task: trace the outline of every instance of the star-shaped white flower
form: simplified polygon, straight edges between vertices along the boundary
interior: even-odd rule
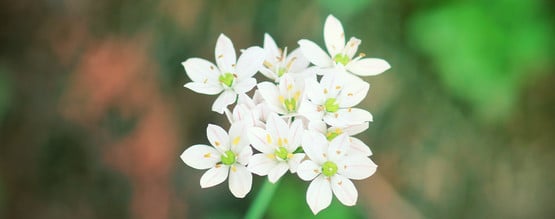
[[[352,206],[357,203],[358,193],[351,179],[358,180],[364,179],[374,174],[377,167],[368,157],[356,154],[347,154],[349,145],[348,138],[346,134],[339,135],[330,142],[327,141],[325,136],[320,133],[307,130],[307,134],[303,137],[302,146],[305,152],[310,159],[302,162],[297,169],[297,173],[301,179],[308,181],[312,180],[308,188],[306,196],[306,200],[313,213],[316,214],[330,205],[333,193],[341,203],[348,206]]]
[[[302,101],[303,95],[304,81],[299,79],[296,80],[292,77],[288,75],[283,75],[278,85],[270,82],[262,82],[257,85],[258,90],[268,105],[270,109],[274,112],[282,115],[291,116],[296,115]]]
[[[300,107],[299,113],[311,121],[318,121],[322,120],[331,126],[336,126],[340,127],[359,124],[366,122],[372,121],[372,116],[368,111],[353,107],[362,101],[366,96],[369,89],[369,84],[355,77],[344,77],[338,74],[326,74],[321,79],[320,84],[315,80],[305,80],[305,87],[306,97]]]
[[[246,166],[252,154],[252,150],[249,144],[245,131],[246,127],[245,123],[241,122],[237,122],[232,124],[228,134],[225,130],[218,126],[210,124],[207,128],[207,137],[213,147],[207,145],[199,144],[191,146],[182,153],[181,158],[188,166],[197,169],[210,169],[203,174],[200,180],[200,184],[202,188],[208,188],[219,184],[229,177],[229,188],[231,192],[235,197],[242,198],[246,196],[251,189],[252,183],[252,174],[247,170]]]
[[[368,146],[364,142],[357,138],[352,136],[359,134],[369,128],[369,122],[365,122],[361,124],[351,125],[343,127],[339,127],[335,126],[328,127],[323,121],[311,121],[308,126],[308,130],[316,131],[325,135],[327,140],[330,141],[334,139],[338,136],[342,134],[347,134],[349,137],[349,145],[350,145],[349,149],[348,154],[357,154],[365,156],[371,156],[372,152]]]
[[[344,66],[344,69],[351,73],[361,76],[368,76],[380,74],[389,69],[390,65],[385,60],[376,58],[362,58],[365,56],[362,52],[359,56],[354,57],[361,42],[361,40],[353,37],[345,44],[345,36],[341,22],[333,16],[329,15],[326,20],[324,26],[324,39],[328,54],[315,43],[309,40],[303,39],[298,42],[301,50],[306,58],[315,65],[325,69],[334,68],[339,65]]]
[[[273,81],[278,82],[282,76],[290,73],[294,77],[308,77],[311,72],[304,72],[308,67],[310,63],[302,54],[302,52],[298,48],[294,50],[289,54],[287,54],[287,47],[283,50],[279,49],[277,45],[273,39],[270,35],[266,33],[264,37],[264,49],[266,53],[265,59],[263,64],[263,68],[259,69],[261,73]]]
[[[249,139],[254,148],[261,152],[252,156],[249,162],[248,169],[254,173],[262,176],[267,175],[270,182],[274,183],[289,170],[291,173],[295,173],[300,162],[306,156],[302,153],[294,153],[296,149],[300,147],[304,130],[301,120],[295,120],[289,127],[285,121],[276,114],[270,114],[266,126],[266,130],[256,127],[250,129],[248,133]]]
[[[252,77],[261,67],[264,60],[264,50],[259,47],[250,47],[245,49],[237,61],[234,47],[230,39],[221,33],[216,43],[215,52],[217,67],[212,63],[204,59],[198,58],[190,58],[182,63],[185,69],[187,74],[192,81],[184,85],[186,87],[198,93],[213,95],[220,94],[212,106],[212,110],[222,114],[227,106],[235,102],[238,94],[250,91],[256,84],[256,80]]]

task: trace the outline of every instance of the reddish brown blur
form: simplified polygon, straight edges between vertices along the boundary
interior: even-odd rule
[[[178,154],[178,127],[175,123],[173,108],[170,101],[165,101],[159,90],[156,75],[158,71],[158,66],[150,60],[148,52],[149,38],[142,35],[133,38],[124,40],[116,37],[92,40],[88,44],[83,55],[70,79],[68,88],[63,99],[61,108],[64,116],[85,127],[103,142],[102,149],[105,162],[129,177],[132,189],[132,212],[133,218],[169,218],[170,203],[176,203],[170,184],[170,174]],[[114,109],[120,112],[126,118],[137,118],[136,126],[127,135],[120,137],[110,136],[108,131],[99,126],[100,120],[105,117],[110,109]],[[59,51],[63,54],[68,51]]]

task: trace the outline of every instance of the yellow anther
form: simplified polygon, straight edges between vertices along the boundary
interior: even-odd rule
[[[278,143],[278,146],[282,147],[283,146],[283,142],[282,138],[278,138],[277,145]]]
[[[271,144],[272,143],[272,139],[270,135],[271,134],[267,134],[266,136],[266,140],[268,144]]]
[[[233,139],[233,143],[231,144],[236,145],[240,142],[240,137],[238,136]]]
[[[202,156],[205,158],[210,158],[211,157],[211,153],[207,153]]]
[[[281,96],[278,96],[278,101],[279,99],[280,103],[284,103],[285,100],[283,96],[279,95]]]
[[[263,63],[264,66],[268,68],[272,68],[273,65],[269,62],[265,60]]]

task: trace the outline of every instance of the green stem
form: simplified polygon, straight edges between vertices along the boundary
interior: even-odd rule
[[[277,188],[280,181],[277,181],[275,184],[270,182],[266,180],[256,197],[248,210],[245,218],[248,219],[259,219],[263,217]]]

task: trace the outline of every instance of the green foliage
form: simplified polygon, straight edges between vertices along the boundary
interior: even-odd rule
[[[347,17],[351,15],[355,14],[366,8],[366,6],[371,2],[368,0],[343,0],[339,1],[333,0],[321,0],[319,1],[321,5],[332,13],[342,17]]]
[[[514,1],[494,0],[496,1],[460,2],[425,11],[415,16],[410,24],[410,35],[414,40],[417,47],[432,58],[438,70],[442,83],[456,95],[470,104],[477,112],[481,116],[487,119],[502,119],[510,113],[516,102],[519,92],[523,87],[526,78],[532,78],[540,72],[536,70],[548,63],[553,54],[550,41],[554,36],[539,1]]]

